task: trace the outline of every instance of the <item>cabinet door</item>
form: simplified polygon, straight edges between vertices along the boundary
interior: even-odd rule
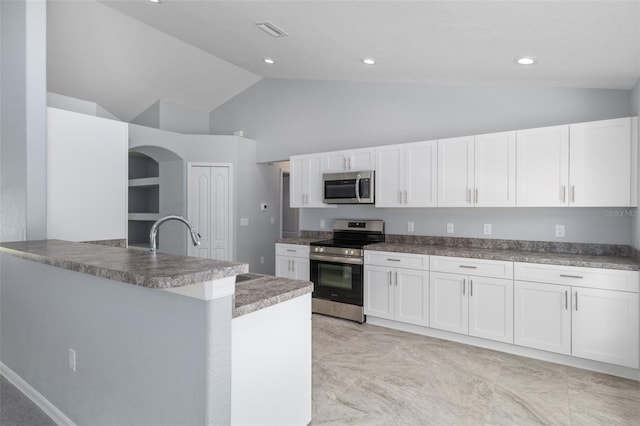
[[[375,170],[376,166],[376,152],[375,148],[368,148],[364,149],[351,150],[347,152],[347,166],[349,171],[364,171]]]
[[[600,206],[604,207],[625,206],[631,206],[631,141],[630,118],[618,119],[576,124],[570,126],[570,206]]]
[[[305,207],[328,207],[323,202],[322,164],[322,155],[318,154],[317,155],[307,156],[306,159],[306,166],[307,172],[305,173],[306,185],[305,183],[306,191],[306,200]]]
[[[348,159],[345,151],[337,151],[333,152],[325,153],[323,157],[323,173],[339,173],[347,171],[347,165]]]
[[[429,307],[430,327],[463,334],[468,334],[468,301],[467,294],[468,280],[466,275],[449,274],[445,273],[431,272],[430,277],[430,290]]]
[[[289,277],[293,279],[303,280],[307,281],[310,280],[310,263],[309,259],[297,258],[292,258],[292,271]]]
[[[422,142],[414,143],[404,145],[405,201],[406,207],[437,207],[437,141]]]
[[[422,271],[406,269],[396,269],[394,272],[395,290],[395,320],[425,326],[429,326],[429,273],[426,271]]]
[[[461,137],[448,139],[438,140],[437,147],[438,163],[437,161],[438,187],[437,195],[438,197],[438,206],[443,207],[469,207],[473,205],[473,197],[472,190],[474,186],[473,178],[474,174],[473,168],[474,146],[474,137]]]
[[[513,280],[470,276],[468,297],[469,303],[469,335],[507,343],[513,343]]]
[[[572,352],[574,356],[635,368],[639,367],[638,352],[639,337],[638,320],[638,294],[634,293],[573,287],[572,296],[573,307],[572,326]]]
[[[292,258],[284,256],[276,256],[276,262],[275,275],[279,277],[290,278],[292,265]]]
[[[301,156],[292,156],[290,159],[290,207],[295,208],[304,207],[305,197],[305,176],[306,171],[305,162],[305,158]]]
[[[404,171],[403,169],[404,153],[402,145],[394,145],[377,148],[377,160],[375,176],[376,189],[375,202],[376,207],[399,207],[403,205],[404,195]]]
[[[517,131],[517,152],[516,150],[517,161],[516,194],[517,206],[556,207],[568,205],[569,150],[569,125]]]
[[[567,286],[519,281],[515,281],[514,286],[514,343],[518,345],[567,355],[571,355],[571,305],[569,300],[571,296],[571,287]]]
[[[128,123],[52,108],[47,108],[47,202],[47,238],[80,241],[123,239],[127,238],[127,175]]]
[[[474,159],[474,177],[475,187],[473,196],[475,205],[492,207],[501,206],[515,206],[516,202],[516,132],[503,132],[498,133],[475,136]]]
[[[365,265],[364,270],[365,275],[364,282],[364,314],[381,318],[394,319],[394,298],[393,275],[393,269],[382,267]]]

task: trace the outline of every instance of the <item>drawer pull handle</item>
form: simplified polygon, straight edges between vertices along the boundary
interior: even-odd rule
[[[560,277],[566,278],[570,278],[583,279],[583,277],[581,276],[574,275],[570,275],[560,274]]]
[[[298,250],[292,249],[287,249],[287,252],[295,252]]]
[[[459,265],[460,268],[475,269],[477,269],[477,266],[460,265]]]
[[[387,261],[399,262],[402,260],[398,259],[387,258]]]

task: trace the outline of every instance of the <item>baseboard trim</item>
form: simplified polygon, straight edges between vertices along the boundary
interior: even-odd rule
[[[4,363],[0,362],[0,373],[11,383],[33,402],[58,425],[65,426],[75,426],[75,424],[63,413],[41,394],[8,367]]]

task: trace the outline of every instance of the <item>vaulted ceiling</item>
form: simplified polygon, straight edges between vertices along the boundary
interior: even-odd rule
[[[630,89],[640,78],[640,1],[270,1],[206,1],[162,0],[157,4],[144,0],[106,1],[75,1],[55,0],[48,3],[48,78],[50,91],[97,102],[124,120],[130,120],[159,98],[209,111],[263,78],[375,81],[468,85],[504,85]],[[259,30],[255,22],[271,22],[288,33],[286,37],[274,38]],[[531,56],[538,62],[529,67],[515,64],[514,57]],[[360,60],[366,57],[375,58],[376,66],[365,65]],[[270,65],[262,60],[268,57],[276,62]]]

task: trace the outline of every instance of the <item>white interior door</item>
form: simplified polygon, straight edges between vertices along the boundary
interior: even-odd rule
[[[231,165],[195,165],[189,164],[188,217],[201,236],[200,246],[193,246],[189,240],[189,249],[188,253],[192,256],[225,260],[232,260],[231,221]]]

